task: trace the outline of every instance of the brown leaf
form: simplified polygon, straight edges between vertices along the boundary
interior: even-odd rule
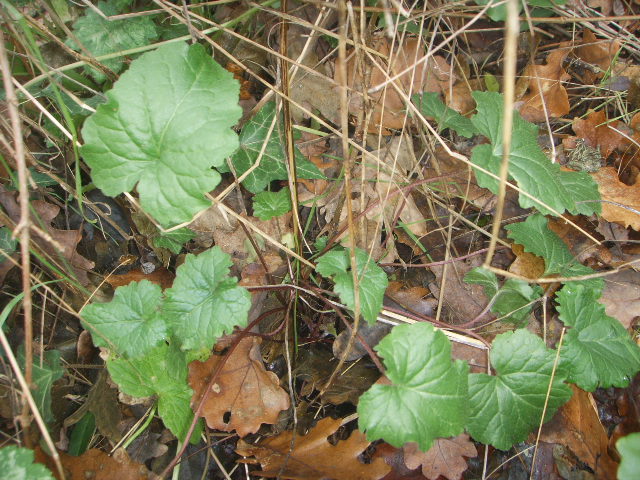
[[[58,259],[62,256],[69,264],[73,273],[81,284],[86,285],[90,282],[86,273],[96,265],[76,252],[76,247],[82,236],[82,230],[60,230],[50,225],[60,211],[59,207],[41,200],[35,200],[30,203],[39,219],[34,222],[47,236],[39,235],[36,231],[32,232],[32,238],[39,248],[53,258]],[[6,191],[0,184],[0,202],[13,222],[17,224],[20,219],[20,210],[14,193]]]
[[[563,62],[570,50],[564,48],[559,48],[548,55],[545,65],[532,64],[527,66],[523,75],[523,81],[528,82],[529,94],[522,98],[523,103],[520,109],[521,116],[531,122],[543,122],[547,117],[558,118],[569,113],[570,109],[567,91],[562,84],[571,78],[563,68]]]
[[[243,441],[238,442],[237,453],[245,457],[254,456],[262,467],[262,471],[252,472],[260,476],[299,480],[319,480],[330,479],[353,480],[376,480],[383,477],[392,469],[380,457],[367,464],[360,462],[357,458],[370,444],[360,431],[353,431],[348,439],[340,441],[335,445],[331,445],[326,439],[337,431],[341,424],[341,419],[324,418],[305,436],[296,435],[291,452],[293,432],[288,431],[274,437],[267,438],[255,445],[251,445]]]
[[[540,440],[545,442],[562,444],[571,450],[581,461],[585,463],[597,474],[597,478],[615,478],[615,471],[616,465],[607,452],[608,438],[606,431],[600,422],[597,410],[591,394],[571,385],[574,393],[570,401],[562,406],[553,419],[544,425],[541,433]]]
[[[625,208],[606,202],[602,202],[602,218],[608,221],[618,223],[626,227],[630,227],[637,231],[640,230],[640,214],[636,213],[640,210],[640,177],[636,179],[635,185],[630,186],[625,184],[619,180],[616,169],[612,167],[604,167],[591,174],[598,185],[602,199],[629,207]]]
[[[235,430],[240,437],[257,432],[262,423],[272,424],[276,423],[280,411],[289,408],[290,402],[288,394],[280,387],[279,379],[275,373],[266,371],[262,359],[259,346],[260,338],[249,337],[241,340],[239,344],[226,362],[212,389],[204,406],[202,414],[210,428],[227,432]],[[189,366],[189,383],[194,392],[191,403],[196,406],[209,382],[209,377],[216,368],[221,356],[213,355],[205,362],[193,361]]]
[[[68,455],[64,452],[59,452],[60,458],[67,480],[111,480],[115,479],[122,480],[147,480],[155,477],[144,465],[131,460],[123,449],[119,449],[111,456],[99,449],[91,449],[79,456]],[[51,458],[38,447],[35,451],[35,458],[38,463],[43,463],[48,466],[52,473],[58,478],[57,470]]]
[[[603,157],[606,158],[617,149],[622,149],[628,144],[628,140],[618,131],[622,126],[621,122],[615,120],[608,123],[604,110],[590,112],[586,119],[575,118],[572,127],[577,136],[584,139],[586,144],[594,148],[599,148]]]
[[[532,279],[540,278],[544,274],[545,266],[543,258],[524,251],[524,247],[522,245],[513,243],[511,247],[513,252],[516,256],[516,258],[509,268],[509,272],[516,274]]]
[[[138,282],[142,280],[147,280],[160,286],[164,289],[171,288],[175,275],[164,267],[159,267],[149,274],[145,274],[142,270],[138,268],[130,271],[124,274],[111,275],[106,278],[106,281],[114,288],[127,285],[132,282]]]
[[[595,73],[587,72],[592,74],[585,76],[585,80],[590,83],[599,78],[603,77],[605,72],[610,68],[612,62],[620,48],[621,44],[618,40],[600,39],[596,38],[595,34],[589,29],[585,28],[581,45],[575,49],[576,56],[582,60],[588,63],[598,67],[600,71]]]
[[[606,314],[618,320],[626,328],[630,327],[634,318],[640,315],[640,274],[633,270],[625,270],[613,275],[605,277],[606,283],[603,293],[599,300],[605,307]]]
[[[364,97],[363,90],[378,86],[387,80],[413,66],[397,80],[406,94],[425,92],[443,92],[453,80],[450,67],[444,58],[438,55],[430,56],[427,61],[422,61],[426,54],[422,42],[416,38],[409,38],[399,45],[396,43],[392,44],[386,37],[377,37],[372,43],[372,47],[383,56],[375,56],[377,66],[365,56],[364,65],[365,75],[361,74],[363,68],[359,68],[357,56],[353,51],[348,53],[347,68],[347,85],[352,90],[349,106],[350,115],[358,115],[364,108]],[[389,85],[379,91],[367,95],[368,99],[374,106],[368,127],[369,133],[377,133],[381,125],[383,134],[388,135],[392,132],[388,129],[401,129],[406,122],[406,105],[393,86]],[[336,82],[341,84],[340,74],[341,68],[336,64]]]
[[[410,469],[416,469],[421,465],[423,474],[428,478],[434,480],[442,475],[450,480],[459,480],[468,466],[464,457],[477,457],[477,452],[476,447],[469,439],[468,434],[461,434],[456,437],[450,438],[442,438],[436,439],[432,447],[426,452],[421,452],[415,443],[408,443],[403,447],[405,464]]]

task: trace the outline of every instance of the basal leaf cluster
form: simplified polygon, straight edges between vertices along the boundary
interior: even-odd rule
[[[219,337],[232,331],[234,327],[246,325],[250,302],[249,292],[237,285],[237,279],[229,277],[230,257],[215,246],[199,255],[187,255],[185,263],[178,268],[173,286],[163,292],[160,287],[146,280],[131,283],[117,289],[111,302],[89,304],[81,313],[83,325],[91,332],[95,344],[109,349],[108,369],[113,379],[125,393],[137,397],[157,396],[159,413],[165,423],[177,437],[183,439],[193,415],[190,406],[192,392],[187,383],[187,361],[190,356],[211,348]]]

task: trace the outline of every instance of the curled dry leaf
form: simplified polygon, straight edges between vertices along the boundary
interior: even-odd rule
[[[425,60],[425,52],[421,41],[416,38],[409,38],[400,44],[392,43],[385,37],[378,37],[372,41],[372,46],[381,56],[364,56],[364,65],[359,65],[359,52],[348,52],[347,63],[347,85],[351,90],[349,113],[355,116],[365,109],[365,92],[370,88],[380,85],[390,78],[407,70],[397,81],[398,86],[408,95],[425,91],[434,92],[444,91],[454,79],[449,65],[443,57],[434,55]],[[381,125],[383,134],[390,135],[390,130],[401,129],[406,122],[406,108],[402,97],[391,84],[384,88],[366,96],[373,106],[373,111],[368,126],[369,133],[377,133]],[[340,66],[336,64],[336,82],[341,85]]]
[[[619,132],[627,127],[617,120],[611,121],[607,120],[605,112],[601,110],[590,112],[586,119],[575,118],[572,127],[576,135],[584,140],[587,145],[594,148],[599,148],[603,157],[606,158],[616,150],[625,148],[628,144],[628,140]]]
[[[587,72],[584,79],[587,82],[592,83],[597,79],[602,78],[611,65],[612,60],[614,59],[621,46],[619,40],[598,39],[591,30],[585,28],[580,46],[575,49],[576,56],[582,60],[592,65],[599,70],[595,72]]]
[[[262,423],[272,424],[276,423],[280,411],[289,408],[290,402],[288,394],[280,387],[280,381],[275,373],[266,371],[259,348],[260,339],[255,337],[242,339],[223,367],[205,403],[202,414],[210,428],[227,432],[235,430],[240,437],[257,432]],[[210,377],[223,357],[213,354],[206,362],[193,361],[189,365],[189,383],[194,392],[192,404],[197,405],[209,383]]]
[[[580,460],[588,465],[596,474],[596,478],[615,478],[615,463],[608,454],[608,435],[601,423],[592,395],[572,385],[573,394],[570,400],[560,408],[552,420],[546,423],[542,429],[540,440],[544,442],[562,444],[571,450]]]
[[[570,79],[570,75],[563,69],[563,62],[570,50],[561,48],[551,52],[548,56],[545,65],[530,64],[526,68],[522,77],[522,81],[528,84],[529,93],[522,98],[522,104],[520,108],[521,115],[527,120],[534,123],[546,121],[546,117],[557,118],[567,114],[570,110],[568,95],[566,90],[562,83]]]
[[[33,231],[32,239],[42,250],[54,259],[61,258],[70,265],[71,270],[82,285],[87,285],[89,281],[87,274],[96,264],[77,253],[76,248],[82,237],[82,230],[62,230],[54,228],[51,224],[60,211],[59,207],[41,200],[30,202],[40,221],[34,222],[42,230],[43,236]],[[7,192],[0,184],[0,203],[14,223],[18,224],[20,217],[20,209],[13,192]]]
[[[376,480],[385,476],[391,469],[382,458],[378,458],[367,464],[360,461],[358,457],[370,444],[363,433],[356,430],[352,432],[348,439],[340,441],[334,445],[330,444],[327,439],[337,431],[341,424],[341,419],[324,418],[306,436],[297,435],[291,451],[293,432],[288,431],[274,437],[267,438],[255,445],[248,444],[242,440],[238,442],[237,453],[246,457],[255,457],[262,467],[262,471],[252,472],[263,477],[303,480],[345,479]]]
[[[439,476],[443,476],[450,480],[457,480],[461,478],[463,473],[468,468],[467,463],[464,457],[477,457],[477,452],[476,447],[470,440],[468,434],[462,434],[452,438],[440,438],[436,440],[431,448],[426,452],[421,452],[415,443],[408,443],[403,447],[404,455],[404,460],[407,467],[412,470],[421,466],[423,475],[432,480],[436,480]]]
[[[640,175],[636,180],[635,184],[630,186],[625,184],[619,180],[616,169],[612,167],[604,167],[591,175],[597,183],[602,199],[606,201],[602,203],[602,218],[608,221],[618,223],[626,227],[630,227],[637,231],[640,230]],[[614,204],[607,202],[614,202]]]

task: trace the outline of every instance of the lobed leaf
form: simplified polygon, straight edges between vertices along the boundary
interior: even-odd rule
[[[182,350],[191,350],[210,349],[221,336],[232,331],[234,327],[246,325],[248,312],[251,304],[250,296],[246,289],[238,286],[235,278],[228,277],[229,269],[232,264],[229,256],[216,246],[196,256],[191,254],[187,255],[183,264],[179,267],[172,287],[166,291],[166,299],[163,312],[173,334],[180,340]]]
[[[188,228],[184,227],[173,231],[161,233],[157,236],[151,239],[153,246],[157,248],[166,248],[175,254],[179,254],[184,244],[195,238],[196,233]]]
[[[30,449],[10,445],[0,448],[0,467],[2,471],[3,478],[14,480],[55,480],[50,471],[43,465],[39,463],[34,463],[34,451]]]
[[[504,321],[520,324],[526,320],[533,307],[533,302],[542,296],[543,290],[537,285],[532,286],[524,281],[516,279],[508,279],[500,288],[495,273],[482,267],[477,267],[470,271],[465,275],[464,280],[467,283],[479,284],[483,286],[485,295],[493,302],[491,306],[491,311],[499,316]]]
[[[358,403],[359,429],[366,432],[369,440],[382,439],[394,446],[399,447],[408,442],[416,442],[422,451],[427,451],[435,438],[454,436],[462,433],[467,416],[467,392],[468,364],[459,360],[452,362],[450,342],[443,333],[427,323],[396,326],[375,348],[382,358],[387,369],[386,374],[392,385],[376,384],[361,396]]]
[[[546,409],[545,421],[551,418],[557,409],[571,398],[571,389],[564,383],[565,375],[561,368],[557,369],[552,379],[552,373],[555,357],[555,352],[547,348],[542,339],[524,329],[497,335],[492,345],[491,363],[496,372],[495,376],[484,374],[469,374],[469,406],[470,416],[467,425],[467,430],[476,441],[492,445],[501,450],[507,450],[514,444],[525,439],[531,430],[540,424],[550,382],[552,386]]]
[[[382,307],[383,296],[388,284],[387,274],[369,257],[366,251],[356,248],[355,252],[359,283],[359,297],[362,317],[371,324],[375,322]],[[342,302],[351,310],[355,310],[355,301],[353,277],[349,250],[333,250],[320,257],[317,262],[316,271],[326,277],[333,277],[334,283],[334,290],[339,296]]]
[[[107,360],[107,367],[112,378],[118,385],[121,391],[132,396],[142,398],[154,395],[158,396],[158,412],[164,423],[177,438],[183,441],[193,416],[190,404],[191,397],[193,393],[187,383],[188,368],[185,354],[175,346],[163,343],[141,357],[130,359],[119,357],[113,357]]]
[[[612,386],[625,387],[629,385],[631,379],[640,369],[640,349],[620,323],[605,314],[605,307],[597,301],[601,293],[582,285],[574,282],[563,287],[557,295],[559,318],[568,326],[573,327],[567,332],[561,352],[562,358],[569,373],[568,379],[586,391],[594,391],[597,387],[607,388]]]
[[[107,94],[108,101],[97,108],[96,112],[86,121],[82,131],[84,142],[81,152],[91,171],[93,182],[106,194],[112,196],[131,191],[136,185],[142,207],[165,227],[190,220],[196,213],[208,207],[211,203],[203,196],[220,182],[220,174],[210,167],[218,167],[238,146],[237,136],[231,129],[242,113],[238,105],[239,85],[232,75],[215,62],[200,44],[171,43],[138,57]]]
[[[91,333],[95,345],[108,348],[120,355],[132,358],[144,355],[157,345],[165,338],[167,333],[166,324],[161,314],[162,298],[162,290],[159,286],[147,280],[143,280],[139,282],[132,282],[116,289],[114,297],[110,303],[93,303],[86,306],[81,313],[82,323]]]
[[[440,98],[440,94],[435,92],[422,92],[424,93],[412,95],[412,102],[417,105],[422,114],[426,116],[433,117],[441,129],[451,129],[463,137],[470,138],[477,134],[478,131],[469,118],[465,117],[456,111],[446,106]]]
[[[529,216],[526,221],[506,226],[509,238],[524,246],[525,251],[541,257],[545,260],[545,275],[559,275],[565,277],[583,276],[595,273],[591,268],[582,265],[574,258],[566,244],[557,235],[548,228],[548,220],[543,216],[538,214]],[[580,283],[600,292],[604,289],[604,281],[600,278],[593,278],[580,281]]]
[[[547,206],[552,208],[561,214],[566,210],[573,214],[581,213],[586,214],[599,213],[601,209],[599,201],[600,197],[596,182],[583,172],[562,171],[557,163],[551,163],[537,143],[538,131],[537,126],[526,121],[516,112],[514,114],[509,169],[509,176],[517,182],[519,188],[528,193],[532,198],[520,194],[519,203],[524,208],[534,207],[544,214],[554,214]],[[480,133],[489,138],[492,144],[482,144],[473,149],[471,162],[498,176],[502,157],[503,146],[502,142],[503,98],[500,94],[493,92],[476,92],[472,94],[477,104],[477,113],[470,121]],[[495,194],[498,190],[498,180],[476,169],[476,177],[480,186],[489,189]]]
[[[233,156],[231,160],[236,174],[239,177],[257,164],[242,182],[243,186],[253,193],[262,192],[273,180],[286,180],[288,175],[284,144],[284,136],[279,123],[275,118],[276,112],[275,102],[269,102],[262,107],[249,121],[243,128],[240,137],[240,147]],[[295,147],[296,174],[298,178],[317,179],[325,179],[324,175],[313,163],[308,160]],[[265,142],[267,142],[263,155],[259,156]],[[272,130],[270,127],[276,122]]]
[[[292,210],[292,206],[289,188],[284,188],[277,192],[261,192],[255,195],[253,201],[253,205],[254,215],[264,221],[284,214]]]
[[[158,38],[159,34],[156,26],[149,16],[138,16],[111,21],[106,19],[90,8],[86,8],[86,14],[76,20],[73,26],[74,35],[87,50],[95,57],[101,56],[150,44]],[[113,2],[99,1],[96,6],[107,17],[121,13],[121,9]],[[121,56],[99,62],[118,74],[124,65],[125,58]],[[93,67],[87,67],[90,74],[100,83],[107,79],[103,72]],[[71,37],[65,42],[76,51],[82,51]]]

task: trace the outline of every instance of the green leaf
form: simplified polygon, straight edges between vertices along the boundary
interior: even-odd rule
[[[569,372],[569,380],[588,392],[600,387],[626,387],[635,374],[640,370],[640,349],[620,323],[605,314],[605,307],[597,301],[601,293],[576,282],[564,286],[557,295],[559,318],[568,326],[573,327],[567,332],[561,352],[562,358]]]
[[[467,392],[468,364],[460,360],[451,361],[451,343],[441,331],[426,323],[396,326],[375,348],[383,359],[387,369],[386,374],[392,385],[375,384],[361,396],[358,403],[359,429],[365,431],[369,440],[382,439],[394,446],[400,447],[407,442],[417,442],[420,450],[427,451],[435,438],[454,436],[462,433],[467,416]]]
[[[359,295],[362,317],[371,324],[375,323],[378,314],[381,310],[384,293],[388,284],[387,274],[371,259],[366,251],[356,248],[355,252],[359,283]],[[334,290],[346,306],[354,311],[355,303],[353,277],[349,250],[333,250],[320,257],[317,262],[316,271],[326,277],[333,277],[334,283]]]
[[[237,136],[231,129],[242,113],[238,104],[239,86],[232,74],[213,61],[200,44],[172,43],[145,54],[133,62],[128,70],[107,94],[108,101],[98,107],[96,113],[85,122],[82,132],[85,143],[81,150],[85,160],[90,167],[94,183],[106,194],[112,196],[131,191],[136,185],[142,207],[162,225],[169,226],[188,221],[197,213],[211,204],[203,195],[212,190],[220,181],[220,174],[210,167],[218,167],[237,147]]]
[[[82,455],[87,449],[96,429],[95,417],[92,412],[87,412],[73,428],[69,441],[68,453],[71,455],[78,456]]]
[[[158,399],[158,412],[166,426],[183,442],[193,416],[190,404],[191,397],[193,393],[187,383],[188,370],[185,354],[176,347],[164,343],[150,351],[145,356],[133,359],[117,358],[110,358],[107,362],[107,366],[113,381],[117,383],[122,392],[140,398],[157,395]]]
[[[516,279],[508,279],[500,289],[495,273],[482,267],[477,267],[468,272],[463,279],[467,283],[479,284],[483,286],[485,295],[489,298],[493,300],[491,311],[500,317],[503,317],[502,320],[520,324],[525,321],[528,317],[533,305],[525,306],[541,297],[543,292],[541,288],[537,285],[533,287],[526,282]]]
[[[564,277],[584,276],[595,273],[592,269],[581,264],[574,258],[566,244],[561,240],[559,236],[549,229],[547,219],[541,215],[531,215],[523,222],[509,225],[504,228],[508,231],[508,237],[524,247],[525,251],[541,257],[545,260],[545,270],[544,275],[558,275]],[[579,281],[584,285],[601,292],[604,288],[604,282],[600,277]]]
[[[566,210],[574,214],[580,213],[587,214],[600,213],[600,205],[597,201],[600,197],[596,182],[583,172],[562,171],[557,163],[551,163],[537,143],[538,127],[524,120],[518,113],[514,111],[509,170],[509,176],[518,183],[518,187],[534,198],[519,195],[519,203],[524,208],[535,207],[544,214],[554,214],[544,204],[556,210],[561,214]],[[503,97],[498,92],[472,92],[477,104],[477,113],[471,120],[476,129],[490,140],[492,144],[485,144],[475,147],[472,153],[471,162],[497,175],[499,174],[503,147],[502,141]],[[498,193],[498,180],[476,169],[476,177],[480,186],[490,189],[494,193]]]
[[[151,239],[153,246],[157,248],[165,248],[176,254],[180,253],[184,244],[195,238],[196,235],[194,231],[186,227],[184,227],[170,232],[160,233],[158,236]]]
[[[514,444],[525,439],[530,431],[539,425],[542,415],[555,359],[555,352],[547,348],[540,338],[526,330],[522,329],[498,335],[494,340],[491,352],[491,364],[497,373],[494,377],[486,374],[469,374],[469,403],[470,417],[466,428],[476,441],[492,445],[501,450],[507,450]],[[571,397],[571,389],[565,384],[562,369],[558,368],[555,373],[546,411],[545,421],[551,418],[557,409]]]
[[[0,227],[0,250],[7,256],[13,254],[16,250],[18,241],[12,237],[12,230],[5,226]],[[0,256],[0,262],[6,259]]]
[[[86,14],[78,19],[73,25],[73,33],[86,49],[95,57],[130,49],[152,43],[158,38],[158,32],[154,23],[149,16],[138,16],[112,21],[107,20],[90,8],[86,8]],[[107,16],[116,15],[122,12],[113,2],[97,2],[97,7]],[[124,65],[125,57],[118,57],[100,62],[117,74]],[[106,80],[105,74],[94,68],[87,68],[91,75],[99,82]],[[82,51],[71,37],[65,42],[76,51]]]
[[[620,453],[621,459],[617,474],[617,478],[620,480],[636,480],[640,471],[640,433],[633,433],[621,438],[616,443],[616,447]]]
[[[230,160],[238,177],[246,172],[257,163],[264,143],[267,138],[274,119],[276,106],[274,102],[268,102],[249,121],[243,128],[240,137],[240,147]],[[284,180],[288,178],[285,150],[284,134],[281,129],[280,122],[276,122],[259,164],[242,182],[243,186],[253,193],[262,192],[273,180]],[[297,177],[311,179],[321,179],[325,178],[321,171],[295,148],[296,172]]]
[[[96,346],[106,347],[121,355],[132,358],[143,355],[156,346],[166,337],[166,324],[161,314],[162,298],[162,292],[161,287],[147,280],[143,280],[139,282],[132,282],[125,286],[118,287],[111,302],[105,303],[93,303],[85,307],[81,313],[83,324],[91,333]]]
[[[284,214],[290,211],[292,207],[290,195],[290,191],[288,188],[284,188],[277,192],[261,192],[255,195],[253,201],[253,205],[254,215],[263,220],[267,220]]]
[[[422,92],[424,93],[412,95],[412,102],[417,105],[423,115],[433,117],[441,129],[451,129],[463,137],[470,138],[479,132],[473,124],[470,119],[463,116],[456,111],[446,106],[442,101],[439,94],[434,92]]]
[[[32,381],[33,387],[31,390],[32,396],[45,423],[50,423],[54,421],[54,418],[51,407],[51,389],[54,382],[62,377],[64,373],[64,369],[61,365],[61,352],[57,350],[44,351],[44,357],[42,358],[38,355],[34,355],[32,369]],[[18,353],[18,361],[24,374],[25,366],[24,346],[21,346]]]
[[[34,463],[34,452],[32,450],[11,445],[0,449],[0,469],[4,478],[14,480],[55,480],[50,471],[43,465],[38,463]]]
[[[552,7],[558,5],[564,5],[567,0],[520,0],[518,3],[518,15],[522,10],[522,6],[525,2],[529,5],[535,7]],[[505,3],[501,3],[497,6],[488,8],[486,14],[494,21],[505,21],[507,17],[507,7]],[[494,0],[475,0],[476,4],[481,5],[487,5],[491,1],[494,3],[499,3]]]
[[[210,349],[221,336],[232,331],[235,326],[246,326],[248,313],[251,303],[250,296],[246,289],[238,286],[236,279],[228,276],[231,263],[230,257],[216,246],[196,256],[191,254],[187,255],[184,262],[177,270],[177,274],[172,287],[166,291],[166,298],[164,312],[174,334],[181,342],[183,350]]]

